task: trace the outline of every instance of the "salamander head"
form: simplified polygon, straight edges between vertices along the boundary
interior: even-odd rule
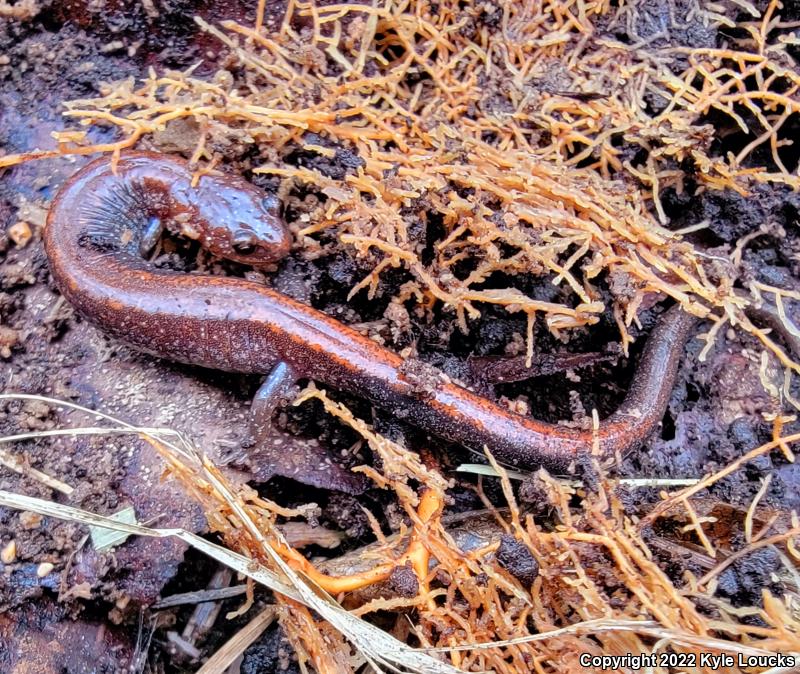
[[[274,195],[266,194],[243,180],[215,176],[211,182],[204,177],[198,186],[204,197],[196,202],[198,210],[196,223],[202,223],[202,230],[197,238],[203,247],[216,256],[257,267],[276,262],[289,253],[291,237],[280,213],[280,203]]]
[[[291,236],[280,214],[280,204],[275,196],[264,192],[240,177],[225,173],[208,173],[193,184],[193,171],[185,160],[149,152],[124,152],[115,167],[109,157],[103,157],[88,164],[65,183],[51,209],[48,240],[51,259],[73,239],[79,249],[94,254],[124,256],[126,266],[139,266],[147,260],[165,230],[195,240],[213,255],[256,267],[274,263],[289,252]]]

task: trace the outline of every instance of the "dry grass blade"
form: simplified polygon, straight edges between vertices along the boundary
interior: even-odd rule
[[[62,504],[0,490],[0,505],[21,510],[27,510],[41,515],[83,524],[87,526],[102,528],[130,535],[158,538],[175,537],[239,573],[250,578],[274,591],[301,602],[301,596],[296,590],[272,572],[249,559],[222,546],[210,542],[197,535],[182,529],[164,529],[147,527],[137,524],[124,523],[114,519]]]
[[[685,487],[692,486],[698,483],[700,479],[664,478],[619,478],[619,484],[629,487],[638,488],[669,487]],[[491,477],[500,477],[497,471],[490,466],[482,464],[461,464],[455,469],[460,472]],[[525,480],[530,474],[505,468],[505,474],[509,479],[518,480]],[[565,480],[560,481],[572,487],[580,487],[583,483],[577,480]]]
[[[594,635],[608,631],[628,631],[662,640],[667,640],[671,643],[701,648],[710,651],[720,651],[752,656],[772,655],[772,651],[708,637],[703,637],[674,630],[663,629],[657,622],[644,620],[619,620],[604,618],[575,624],[571,626],[512,640],[479,644],[463,644],[452,648],[427,649],[431,652],[450,650],[467,650],[498,647],[549,640],[563,636],[581,634]]]

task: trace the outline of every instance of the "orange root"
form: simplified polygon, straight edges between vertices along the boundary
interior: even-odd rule
[[[334,595],[345,592],[350,592],[386,580],[396,568],[410,564],[420,582],[420,588],[424,590],[428,587],[425,582],[428,572],[430,554],[422,541],[425,531],[430,523],[441,511],[443,504],[441,494],[427,489],[422,495],[417,510],[419,524],[415,524],[407,550],[398,560],[378,564],[369,570],[345,576],[331,576],[320,571],[297,551],[292,548],[282,546],[275,549],[293,569],[303,574],[327,592]]]

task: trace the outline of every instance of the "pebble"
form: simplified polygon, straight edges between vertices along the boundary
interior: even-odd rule
[[[29,224],[24,221],[19,221],[8,228],[7,233],[9,237],[15,244],[18,248],[24,248],[30,241],[32,237],[32,230]]]
[[[47,562],[43,562],[38,565],[36,573],[39,578],[44,578],[52,572],[54,568],[54,564]]]
[[[16,559],[17,550],[16,545],[16,541],[12,539],[9,543],[4,546],[0,552],[0,561],[4,564],[12,564]]]
[[[11,349],[19,343],[19,333],[18,331],[6,326],[0,326],[0,357],[7,359],[11,357]]]

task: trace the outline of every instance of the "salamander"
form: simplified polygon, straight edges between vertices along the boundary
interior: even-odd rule
[[[57,287],[78,312],[110,335],[160,357],[208,368],[245,373],[271,373],[258,396],[267,411],[289,384],[302,377],[359,396],[432,434],[480,451],[486,446],[501,462],[527,468],[542,466],[562,471],[581,453],[597,449],[602,456],[628,451],[644,442],[663,417],[695,319],[676,306],[666,311],[652,330],[626,396],[620,407],[594,430],[573,428],[521,416],[456,384],[432,366],[417,367],[348,326],[323,313],[263,285],[241,278],[190,274],[156,267],[146,258],[164,230],[194,238],[213,254],[257,267],[277,261],[289,251],[291,239],[274,196],[265,194],[240,176],[205,173],[193,187],[191,169],[185,161],[156,153],[126,152],[113,165],[109,158],[100,158],[83,167],[63,185],[51,206],[43,240]]]

